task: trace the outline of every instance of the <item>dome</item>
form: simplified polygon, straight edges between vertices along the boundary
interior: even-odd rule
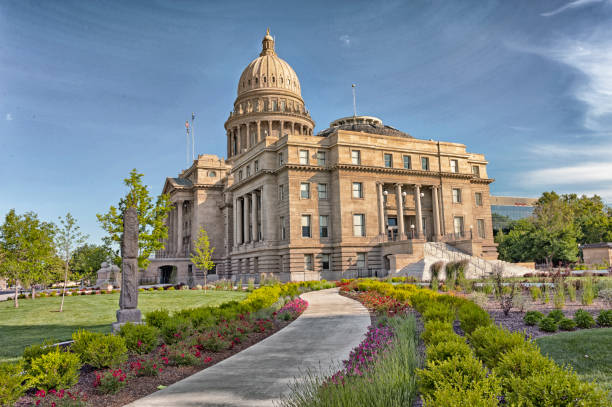
[[[388,136],[402,137],[407,138],[414,138],[406,133],[384,124],[381,119],[371,116],[349,116],[333,121],[328,129],[323,130],[317,134],[317,136],[326,137],[332,134],[338,130],[345,130]]]
[[[301,98],[301,90],[299,81],[295,72],[287,62],[277,56],[274,49],[274,39],[269,33],[269,28],[266,34],[262,41],[262,51],[259,57],[254,60],[246,67],[241,76],[238,85],[238,96],[256,89],[260,89],[283,90],[292,93]]]

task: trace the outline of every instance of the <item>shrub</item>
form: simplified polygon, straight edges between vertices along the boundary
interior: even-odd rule
[[[444,333],[448,335],[454,335],[453,327],[451,323],[437,320],[434,320],[425,322],[423,331],[421,335],[422,338],[425,343],[431,343],[431,338],[435,335],[439,335],[440,333]]]
[[[574,320],[579,328],[591,328],[595,326],[595,322],[591,314],[583,309],[579,309],[575,312],[574,316]]]
[[[571,319],[567,318],[563,318],[559,323],[559,328],[562,330],[567,331],[571,331],[576,329],[576,323]]]
[[[438,302],[433,302],[428,306],[423,314],[423,317],[425,321],[437,320],[452,323],[455,319],[455,313],[449,305]]]
[[[437,361],[427,362],[425,369],[417,369],[417,373],[420,391],[425,396],[431,396],[437,388],[447,385],[457,389],[470,389],[477,383],[486,380],[488,372],[479,360],[474,357],[454,357],[452,358],[438,362]]]
[[[563,283],[559,284],[558,284],[553,298],[553,302],[556,310],[562,310],[565,304],[565,295],[563,287]]]
[[[550,300],[549,292],[548,291],[544,293],[543,303],[546,304],[548,304]]]
[[[153,326],[157,328],[161,328],[164,324],[164,323],[170,319],[169,311],[165,309],[160,309],[145,313],[145,321],[147,325]]]
[[[33,360],[32,359],[30,373],[31,379],[28,384],[33,387],[41,388],[45,390],[54,389],[62,389],[70,387],[77,383],[79,378],[79,370],[81,367],[79,356],[73,353],[61,351],[58,347],[53,352],[45,354]]]
[[[475,304],[471,302],[467,302],[461,306],[458,311],[458,318],[459,318],[462,330],[467,334],[471,333],[477,328],[483,326],[487,326],[492,324],[492,320],[487,312]]]
[[[166,289],[166,290],[170,291],[174,291],[175,289],[175,287],[173,286],[171,286]]]
[[[30,387],[26,384],[23,384],[26,378],[22,363],[0,363],[0,404],[3,405],[12,406],[25,392]]]
[[[481,292],[473,291],[468,297],[470,300],[480,307],[483,308],[487,305],[488,300],[488,296],[485,293]]]
[[[431,263],[430,269],[431,275],[430,288],[435,291],[437,291],[439,287],[439,281],[440,273],[444,265],[444,261],[439,261],[432,264]]]
[[[538,311],[529,311],[524,315],[523,319],[526,325],[531,326],[537,325],[544,317],[544,314]]]
[[[37,344],[29,346],[24,349],[22,357],[23,359],[23,366],[24,370],[29,371],[31,366],[31,361],[45,354],[55,351],[55,347],[53,345],[55,340],[49,339],[40,344]]]
[[[158,341],[158,329],[153,326],[150,326],[142,324],[133,324],[129,322],[124,324],[119,331],[119,335],[124,338],[127,349],[132,353],[143,354],[149,353],[157,347]]]
[[[496,367],[493,372],[502,379],[502,386],[506,387],[507,381],[513,377],[524,378],[532,375],[536,375],[543,371],[549,370],[557,365],[550,359],[541,354],[537,346],[518,346],[502,354]]]
[[[558,323],[555,319],[549,316],[544,318],[540,321],[538,325],[541,330],[547,332],[555,332],[559,329]]]
[[[190,336],[192,332],[192,327],[190,321],[186,319],[182,318],[173,318],[165,322],[160,331],[162,339],[165,343],[169,345],[177,342]]]
[[[115,394],[119,391],[126,386],[128,377],[126,372],[121,369],[112,369],[102,372],[96,372],[96,380],[94,386],[99,393],[106,394]]]
[[[500,391],[499,381],[492,377],[475,383],[468,389],[457,388],[451,385],[447,384],[437,387],[435,391],[424,398],[425,405],[429,406],[444,407],[469,406],[472,407],[495,407],[499,406],[499,402],[498,395]]]
[[[197,350],[195,355],[191,348],[184,343],[177,343],[177,344],[169,346],[166,349],[165,355],[168,359],[171,364],[177,366],[191,366],[200,364],[201,360],[199,358],[200,354]]]
[[[583,282],[582,303],[584,305],[588,305],[592,304],[593,301],[595,296],[593,286],[593,282],[591,277],[586,277]]]
[[[530,293],[532,300],[532,301],[536,302],[535,301],[542,296],[542,292],[540,288],[537,286],[531,286],[530,289]]]
[[[127,359],[127,350],[125,341],[122,337],[109,334],[96,333],[80,330],[72,335],[74,341],[70,349],[81,358],[82,363],[86,363],[96,368],[101,368],[118,365]]]
[[[164,287],[162,286],[160,286],[155,289],[158,291],[164,291]]]
[[[598,297],[602,299],[608,306],[608,307],[612,307],[612,288],[604,288],[598,291]]]
[[[567,291],[571,302],[575,302],[576,300],[576,288],[573,282],[571,281],[567,281],[566,286]]]
[[[194,338],[197,345],[201,346],[203,350],[214,352],[218,352],[230,348],[231,342],[215,331],[209,331],[198,335]]]
[[[53,389],[48,392],[40,388],[35,394],[35,406],[40,407],[86,407],[87,405],[86,396],[78,392],[73,392],[62,390],[57,391]]]
[[[516,346],[524,345],[524,338],[522,333],[516,332],[512,333],[503,327],[498,327],[491,325],[477,328],[472,334],[468,335],[469,341],[475,352],[476,356],[480,358],[489,368],[494,368],[502,353],[510,350]]]
[[[130,363],[130,369],[133,374],[138,377],[142,377],[145,376],[149,377],[156,376],[163,370],[159,361],[155,359],[149,358],[145,358],[143,359],[139,359]]]
[[[453,340],[451,341],[446,341],[440,342],[434,345],[429,345],[426,350],[426,359],[428,362],[435,361],[441,361],[449,359],[456,356],[461,357],[468,357],[472,356],[472,349],[463,341]]]
[[[612,325],[612,310],[601,310],[597,318],[597,322],[599,326],[606,327],[611,327]]]
[[[556,309],[550,312],[549,311],[548,317],[554,319],[557,323],[561,321],[561,320],[565,318],[564,313],[560,310]]]

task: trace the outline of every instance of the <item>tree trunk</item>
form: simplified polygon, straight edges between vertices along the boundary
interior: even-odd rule
[[[14,307],[17,308],[19,307],[18,298],[18,286],[19,285],[15,284],[15,292],[14,303]]]
[[[65,266],[65,276],[62,293],[62,298],[59,312],[63,312],[63,309],[65,294],[67,282],[68,267],[68,263],[66,261]]]
[[[206,269],[204,269],[205,274],[204,277],[204,289],[206,295],[207,287],[207,274],[208,270]]]
[[[35,285],[32,285],[31,288],[31,299],[33,299],[33,301],[36,297],[36,292]]]

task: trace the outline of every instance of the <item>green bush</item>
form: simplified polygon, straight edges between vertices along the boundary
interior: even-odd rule
[[[98,393],[105,394],[115,394],[127,385],[128,374],[121,369],[110,369],[102,372],[96,372],[96,380],[94,385]]]
[[[495,367],[502,353],[508,351],[517,346],[524,346],[525,343],[523,334],[518,332],[513,333],[502,327],[491,326],[477,328],[472,334],[468,335],[469,341],[475,352],[476,356],[482,360],[490,369]]]
[[[467,406],[474,407],[499,407],[499,402],[498,395],[500,391],[499,381],[492,377],[475,383],[469,389],[460,389],[448,384],[441,385],[432,393],[424,397],[424,401],[426,406],[447,407]]]
[[[564,314],[561,310],[557,309],[556,309],[549,312],[548,317],[553,319],[554,321],[558,323],[559,322],[563,319],[565,318]]]
[[[531,286],[530,289],[530,293],[532,300],[532,301],[536,302],[535,301],[542,296],[542,292],[540,288],[537,286]]]
[[[174,318],[167,320],[161,328],[160,331],[163,342],[169,345],[177,342],[188,337],[192,334],[192,327],[190,321],[184,318]]]
[[[458,316],[462,330],[467,334],[471,333],[478,327],[491,325],[492,321],[488,313],[477,305],[472,302],[467,302],[458,308]]]
[[[589,305],[593,302],[595,295],[593,286],[593,282],[592,278],[588,277],[584,279],[583,283],[583,287],[582,298],[581,300],[583,305]]]
[[[523,319],[526,325],[531,326],[537,325],[544,317],[544,314],[538,311],[527,311],[524,316]]]
[[[12,406],[25,392],[29,386],[23,382],[27,379],[24,373],[24,366],[20,363],[0,363],[0,405],[5,406]]]
[[[452,323],[455,319],[455,313],[453,309],[449,305],[439,302],[433,302],[428,306],[423,314],[423,319],[426,321],[430,321],[435,320]]]
[[[215,330],[211,330],[200,334],[195,337],[195,341],[197,345],[201,346],[203,350],[214,352],[218,352],[229,348],[231,341],[227,340],[222,336],[218,335]]]
[[[559,323],[559,327],[561,330],[568,331],[572,331],[576,329],[576,324],[573,320],[568,318],[563,318]]]
[[[56,348],[52,345],[56,342],[52,339],[48,339],[41,344],[36,344],[29,346],[24,349],[22,357],[23,359],[23,367],[25,371],[29,371],[31,367],[31,361],[45,354],[53,352]]]
[[[457,389],[468,389],[473,388],[476,383],[486,380],[488,372],[479,360],[473,357],[455,357],[439,362],[435,361],[427,362],[425,369],[417,369],[417,375],[421,394],[425,396],[432,396],[436,389],[447,385]]]
[[[31,379],[28,384],[32,387],[40,388],[45,390],[54,389],[58,390],[68,388],[77,383],[79,378],[81,365],[78,355],[55,348],[53,352],[45,354],[33,360],[32,359],[30,373]]]
[[[549,316],[545,318],[544,318],[540,321],[538,325],[541,330],[547,332],[555,332],[557,331],[559,327],[557,321]]]
[[[145,313],[145,321],[147,325],[153,326],[157,328],[161,328],[170,318],[168,310],[164,309],[160,309]]]
[[[470,357],[473,355],[472,350],[464,341],[451,340],[451,341],[440,342],[434,345],[427,346],[426,351],[426,359],[428,362],[435,361],[441,361],[449,359],[453,357]]]
[[[532,344],[529,346],[517,346],[506,352],[501,355],[498,363],[493,372],[502,379],[502,386],[506,387],[507,381],[512,378],[516,377],[521,378],[525,378],[529,376],[539,374],[539,372],[548,370],[556,366],[554,362],[541,354],[539,349],[536,345]]]
[[[597,318],[597,322],[599,326],[606,327],[611,327],[612,325],[612,310],[601,310]]]
[[[575,313],[574,316],[574,320],[579,328],[591,328],[595,326],[595,321],[590,313],[582,309],[578,309]]]
[[[449,335],[455,335],[454,333],[452,324],[448,322],[434,320],[425,322],[423,331],[421,337],[425,343],[429,344],[434,336],[438,337],[442,333]]]
[[[156,348],[158,344],[158,330],[156,327],[142,324],[133,324],[129,322],[120,327],[119,334],[124,340],[128,351],[138,354],[145,354],[150,352]]]
[[[74,342],[70,348],[80,359],[82,363],[86,363],[96,368],[101,368],[115,366],[123,362],[127,359],[127,349],[125,340],[121,337],[110,334],[104,334],[80,330],[72,335]]]
[[[167,356],[171,364],[177,366],[191,366],[200,364],[201,360],[193,354],[191,350],[186,344],[182,343],[176,343],[178,344],[171,345],[167,347]]]

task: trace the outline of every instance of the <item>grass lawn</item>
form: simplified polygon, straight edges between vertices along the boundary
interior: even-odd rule
[[[59,341],[70,340],[73,332],[81,328],[101,332],[110,332],[112,322],[116,321],[116,310],[118,309],[119,293],[102,295],[70,296],[65,297],[64,312],[58,313],[61,297],[19,300],[19,308],[14,309],[12,300],[0,303],[0,361],[15,360],[27,346],[41,342],[48,338]],[[210,291],[206,292],[199,290],[175,290],[177,291],[139,292],[139,308],[143,314],[149,311],[162,308],[176,310],[204,305],[218,305],[224,302],[243,299],[247,293],[224,291]]]
[[[570,364],[583,379],[597,383],[609,392],[612,399],[612,328],[601,328],[556,334],[551,336],[541,337],[536,340],[543,353],[548,355],[559,364]]]

